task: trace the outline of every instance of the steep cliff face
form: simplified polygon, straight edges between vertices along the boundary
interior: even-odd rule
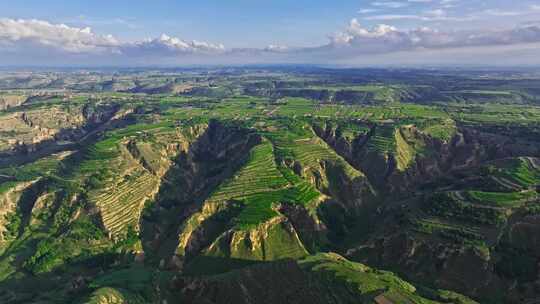
[[[420,153],[426,149],[426,142],[424,137],[412,126],[395,127],[391,125],[364,125],[362,131],[355,134],[349,134],[345,135],[343,130],[338,126],[331,123],[327,123],[323,126],[317,125],[313,126],[315,132],[356,168],[365,173],[370,181],[377,187],[386,191],[390,190],[393,191],[393,184],[397,185],[400,183],[388,183],[389,180],[396,179],[396,176],[401,176],[406,175],[407,171],[412,171]],[[402,178],[402,183],[407,182],[407,178]],[[400,186],[405,188],[409,185],[405,184]],[[431,172],[433,168],[430,168],[430,173],[435,174],[437,172]]]
[[[89,127],[105,123],[115,115],[119,113],[120,107],[115,104],[108,104],[98,105],[86,104],[81,108],[81,112],[80,114],[86,125]]]
[[[365,175],[352,167],[342,159],[320,159],[318,163],[304,164],[301,162],[293,162],[290,167],[301,177],[310,183],[328,199],[340,204],[350,212],[354,213],[359,210],[361,210],[363,206],[374,198],[376,194]]]
[[[37,181],[33,181],[31,182],[25,182],[15,183],[3,190],[0,194],[0,241],[4,241],[7,239],[13,239],[19,234],[20,218],[17,214],[17,210],[18,204],[25,191]]]
[[[22,95],[0,95],[0,111],[16,107],[24,103],[27,99],[27,97]]]
[[[50,145],[63,144],[67,142],[77,141],[100,126],[113,119],[119,110],[119,106],[113,104],[99,105],[100,106],[85,104],[87,105],[75,105],[72,107],[63,107],[56,105],[38,107],[34,109],[30,107],[17,112],[6,114],[0,123],[0,153],[7,156],[22,155],[34,152]]]
[[[247,230],[228,230],[216,239],[206,250],[205,255],[213,257],[260,261],[270,261],[288,258],[297,258],[302,257],[308,254],[294,228],[288,220],[284,217],[276,217],[254,228]]]
[[[207,245],[211,243],[216,235],[222,229],[223,224],[217,226],[221,229],[211,229],[212,223],[209,221],[222,211],[226,212],[229,207],[218,204],[202,204],[217,186],[232,174],[245,161],[250,149],[260,141],[260,137],[243,129],[227,127],[213,120],[205,129],[199,129],[192,142],[187,149],[174,158],[172,165],[163,177],[163,182],[155,200],[155,205],[149,208],[143,219],[143,244],[148,249],[144,251],[156,253],[156,257],[166,263],[175,263],[178,259],[172,259],[180,243],[181,255],[195,255]]]
[[[312,126],[315,132],[356,168],[366,173],[371,183],[386,192],[395,193],[406,192],[421,183],[435,179],[451,171],[477,166],[482,163],[489,160],[519,155],[534,155],[540,152],[536,147],[532,149],[528,144],[516,142],[513,138],[492,133],[488,133],[465,127],[459,128],[449,140],[442,140],[426,134],[413,125],[398,126],[388,125],[367,125],[365,131],[353,135],[345,136],[339,126],[331,123]]]
[[[310,210],[302,206],[288,203],[282,203],[276,206],[277,211],[285,217],[292,226],[297,234],[303,247],[305,247],[308,252],[317,252],[318,249],[325,244],[328,244],[328,228],[319,215],[314,213]],[[323,195],[320,200],[326,199]],[[323,203],[320,201],[319,206]]]

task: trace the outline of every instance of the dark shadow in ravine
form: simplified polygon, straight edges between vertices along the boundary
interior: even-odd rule
[[[240,127],[211,120],[205,132],[196,139],[187,152],[182,152],[176,159],[174,164],[165,175],[160,189],[153,204],[146,207],[141,218],[141,237],[147,261],[153,264],[162,260],[168,261],[175,253],[178,243],[178,236],[180,228],[191,215],[201,210],[203,203],[221,183],[229,178],[246,162],[251,148],[260,142],[261,138],[253,131]],[[203,245],[206,240],[196,240]]]

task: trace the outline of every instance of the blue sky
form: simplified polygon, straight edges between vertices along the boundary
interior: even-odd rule
[[[191,1],[155,0],[151,1],[145,0],[110,0],[74,1],[46,0],[25,0],[0,3],[0,11],[5,17],[16,18],[35,18],[77,26],[89,26],[101,33],[109,33],[129,39],[137,39],[157,36],[163,33],[187,39],[196,39],[220,42],[237,47],[263,47],[271,43],[308,45],[326,43],[326,35],[338,29],[355,15],[360,6],[358,1],[342,0],[338,6],[331,1],[289,0],[255,1],[251,0],[211,1],[207,0]]]
[[[152,62],[152,53],[161,58],[164,52],[168,58],[163,64],[211,62],[235,62],[248,55],[260,58],[265,62],[302,62],[325,63],[329,61],[359,63],[393,58],[393,62],[399,63],[399,56],[409,62],[419,50],[471,48],[471,54],[480,54],[482,46],[492,54],[493,46],[514,46],[511,52],[533,52],[538,49],[530,45],[540,42],[540,0],[356,0],[326,1],[310,0],[221,0],[176,1],[170,0],[94,0],[90,1],[64,0],[20,0],[0,2],[0,54],[5,52],[8,59],[0,60],[0,65],[9,59],[17,64],[28,59],[59,57],[64,58],[62,51],[79,58],[86,56],[92,62],[105,62],[103,53],[112,54],[125,63]],[[29,45],[40,48],[37,56],[30,56],[27,49]],[[239,55],[239,48],[251,50]],[[213,50],[220,54],[208,57]],[[271,45],[281,47],[267,49]],[[510,51],[505,49],[503,55]]]

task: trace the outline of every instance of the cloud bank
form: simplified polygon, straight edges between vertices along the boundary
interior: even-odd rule
[[[27,20],[2,18],[0,22],[0,65],[173,65],[192,64],[287,63],[306,63],[329,64],[339,62],[364,63],[377,58],[385,58],[397,64],[411,61],[415,56],[419,59],[428,51],[431,55],[439,53],[443,56],[452,56],[451,50],[464,50],[471,49],[470,56],[477,56],[478,64],[490,62],[483,62],[482,50],[492,53],[494,47],[515,50],[521,49],[540,54],[540,48],[535,47],[540,41],[540,26],[532,24],[513,28],[492,30],[482,29],[451,31],[445,31],[424,27],[406,30],[383,24],[370,28],[363,27],[356,19],[352,19],[347,27],[342,31],[330,36],[327,44],[316,47],[292,47],[271,45],[265,48],[240,49],[227,47],[219,43],[181,39],[163,34],[158,38],[127,42],[113,36],[94,33],[90,27],[81,28],[32,19]],[[396,3],[385,1],[383,5],[393,5]],[[472,57],[468,61],[475,62]]]
[[[400,30],[392,26],[382,24],[370,29],[362,27],[356,19],[352,19],[346,30],[331,37],[331,42],[329,46],[336,48],[349,48],[358,53],[387,53],[407,50],[424,49],[441,49],[471,47],[522,44],[540,42],[540,27],[536,26],[531,26],[502,30],[485,30],[441,31],[425,27],[409,30]]]
[[[17,19],[17,20],[4,18],[0,20],[0,47],[2,51],[13,51],[17,52],[27,50],[29,48],[41,48],[59,51],[69,53],[93,53],[106,52],[115,48],[119,43],[115,38],[110,35],[95,35],[89,27],[83,28],[70,27],[64,24],[52,24],[46,21],[32,19],[28,20]]]
[[[192,40],[194,41],[188,41],[162,34],[159,38],[146,40],[139,42],[123,44],[119,48],[123,54],[136,56],[145,55],[173,56],[177,55],[202,53],[207,55],[222,53],[225,51],[225,47],[221,44],[216,44],[200,41]]]

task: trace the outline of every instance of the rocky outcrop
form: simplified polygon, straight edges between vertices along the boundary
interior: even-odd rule
[[[318,248],[320,248],[321,244],[328,244],[327,235],[327,229],[328,229],[318,216],[313,214],[303,206],[285,203],[283,203],[276,207],[280,214],[284,215],[292,225],[303,245],[309,252],[316,252]]]
[[[299,258],[308,254],[294,228],[288,220],[284,217],[276,217],[266,222],[261,224],[255,228],[247,230],[229,230],[216,239],[205,251],[205,255],[214,257],[261,261],[270,261],[288,258]]]
[[[24,103],[27,99],[27,97],[26,96],[18,95],[0,95],[0,111],[6,110],[12,108],[19,106]]]

